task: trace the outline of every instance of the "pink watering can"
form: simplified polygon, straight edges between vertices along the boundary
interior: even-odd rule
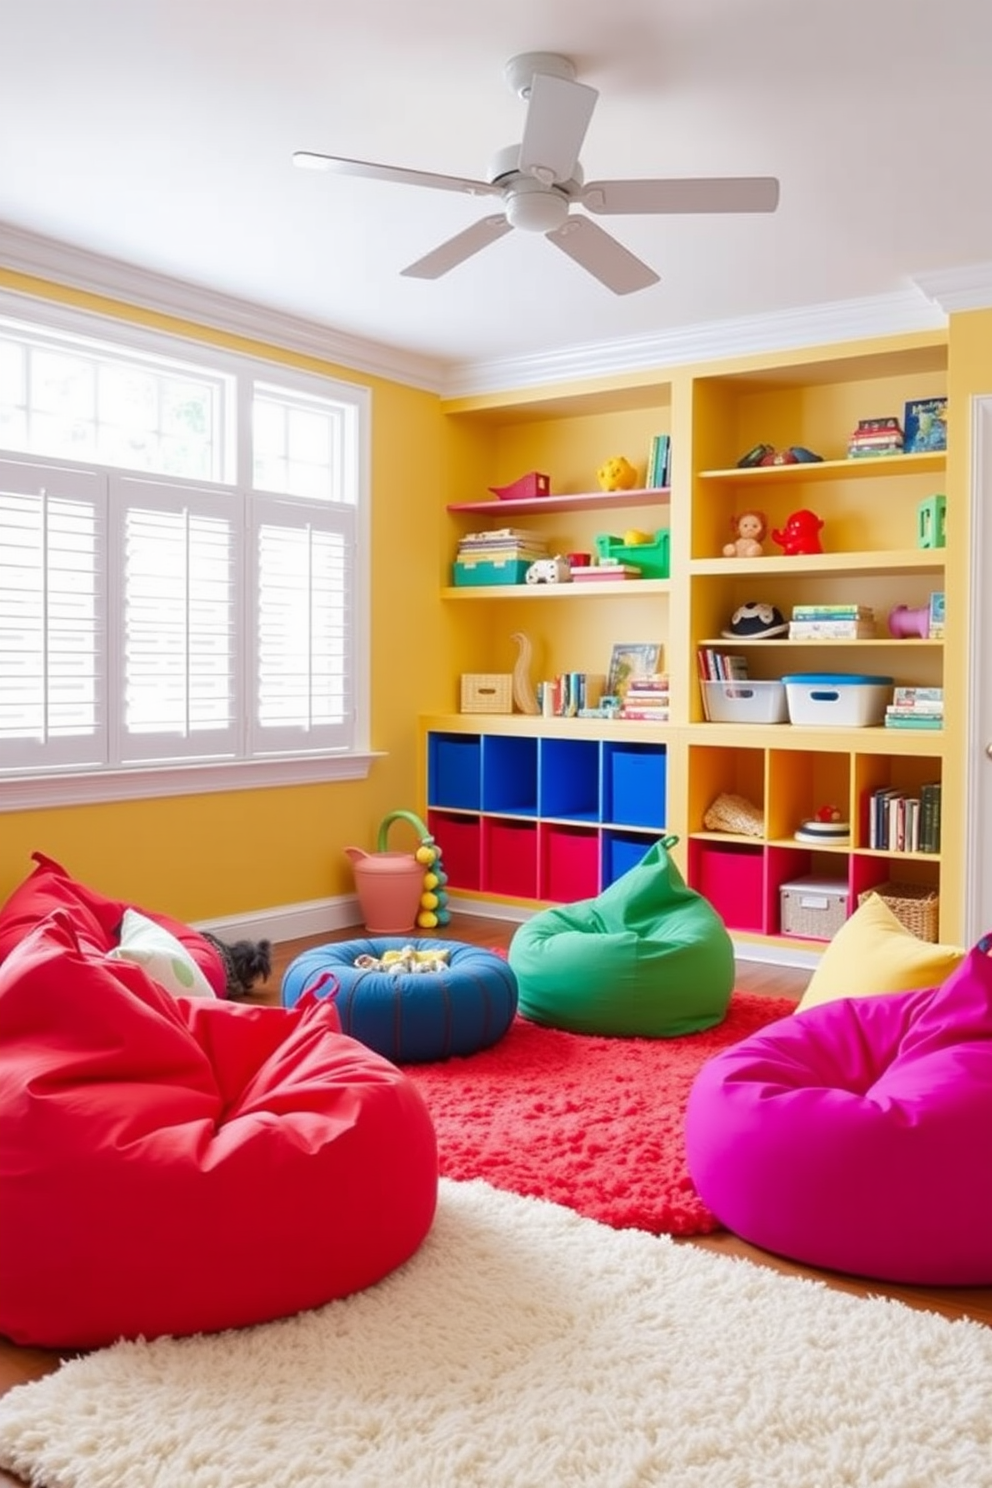
[[[352,863],[356,890],[365,927],[371,935],[406,935],[426,919],[428,911],[421,903],[431,898],[435,903],[429,907],[436,910],[438,895],[427,890],[426,880],[430,878],[432,890],[443,876],[438,874],[439,852],[424,824],[413,812],[395,811],[384,819],[379,830],[376,852],[370,853],[356,847],[347,847],[343,850]],[[405,820],[418,834],[421,843],[415,853],[386,850],[389,828],[395,820]],[[439,923],[437,915],[430,915],[431,923]]]

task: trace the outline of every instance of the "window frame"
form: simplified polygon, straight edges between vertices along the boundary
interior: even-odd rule
[[[352,408],[356,456],[351,605],[353,672],[351,687],[354,723],[351,747],[264,754],[220,761],[174,759],[147,765],[76,767],[0,776],[0,813],[41,808],[366,778],[376,753],[370,749],[370,616],[371,582],[370,531],[371,388],[342,379],[329,369],[326,376],[300,366],[301,356],[273,347],[271,357],[232,351],[215,340],[205,325],[201,337],[151,329],[126,319],[0,290],[0,320],[45,337],[107,346],[111,354],[153,361],[162,358],[232,380],[232,402],[224,421],[225,475],[233,474],[245,508],[243,538],[251,525],[246,511],[253,495],[267,500],[273,493],[252,490],[252,402],[255,385],[268,390],[280,387],[306,398],[340,401]],[[182,484],[182,480],[143,469],[46,456],[4,447],[0,456],[20,463],[97,473],[111,480],[117,477]],[[251,609],[247,604],[239,650],[246,657],[254,652]],[[225,479],[211,487],[218,493],[231,487]],[[208,483],[193,480],[189,484],[203,489]]]

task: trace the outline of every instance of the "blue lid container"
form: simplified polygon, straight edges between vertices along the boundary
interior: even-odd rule
[[[824,686],[871,685],[890,686],[894,685],[894,677],[849,673],[802,673],[783,676],[782,680],[784,684],[791,684]]]

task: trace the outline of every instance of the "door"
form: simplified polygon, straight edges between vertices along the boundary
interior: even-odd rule
[[[971,589],[974,610],[970,624],[971,650],[969,672],[970,719],[968,745],[967,786],[966,943],[971,944],[992,927],[992,395],[974,399],[972,411],[972,438]]]

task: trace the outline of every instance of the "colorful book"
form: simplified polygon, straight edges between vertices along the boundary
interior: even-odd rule
[[[904,423],[905,433],[904,448],[907,453],[941,451],[947,449],[947,407],[948,401],[946,397],[933,397],[909,401],[905,404]]]

